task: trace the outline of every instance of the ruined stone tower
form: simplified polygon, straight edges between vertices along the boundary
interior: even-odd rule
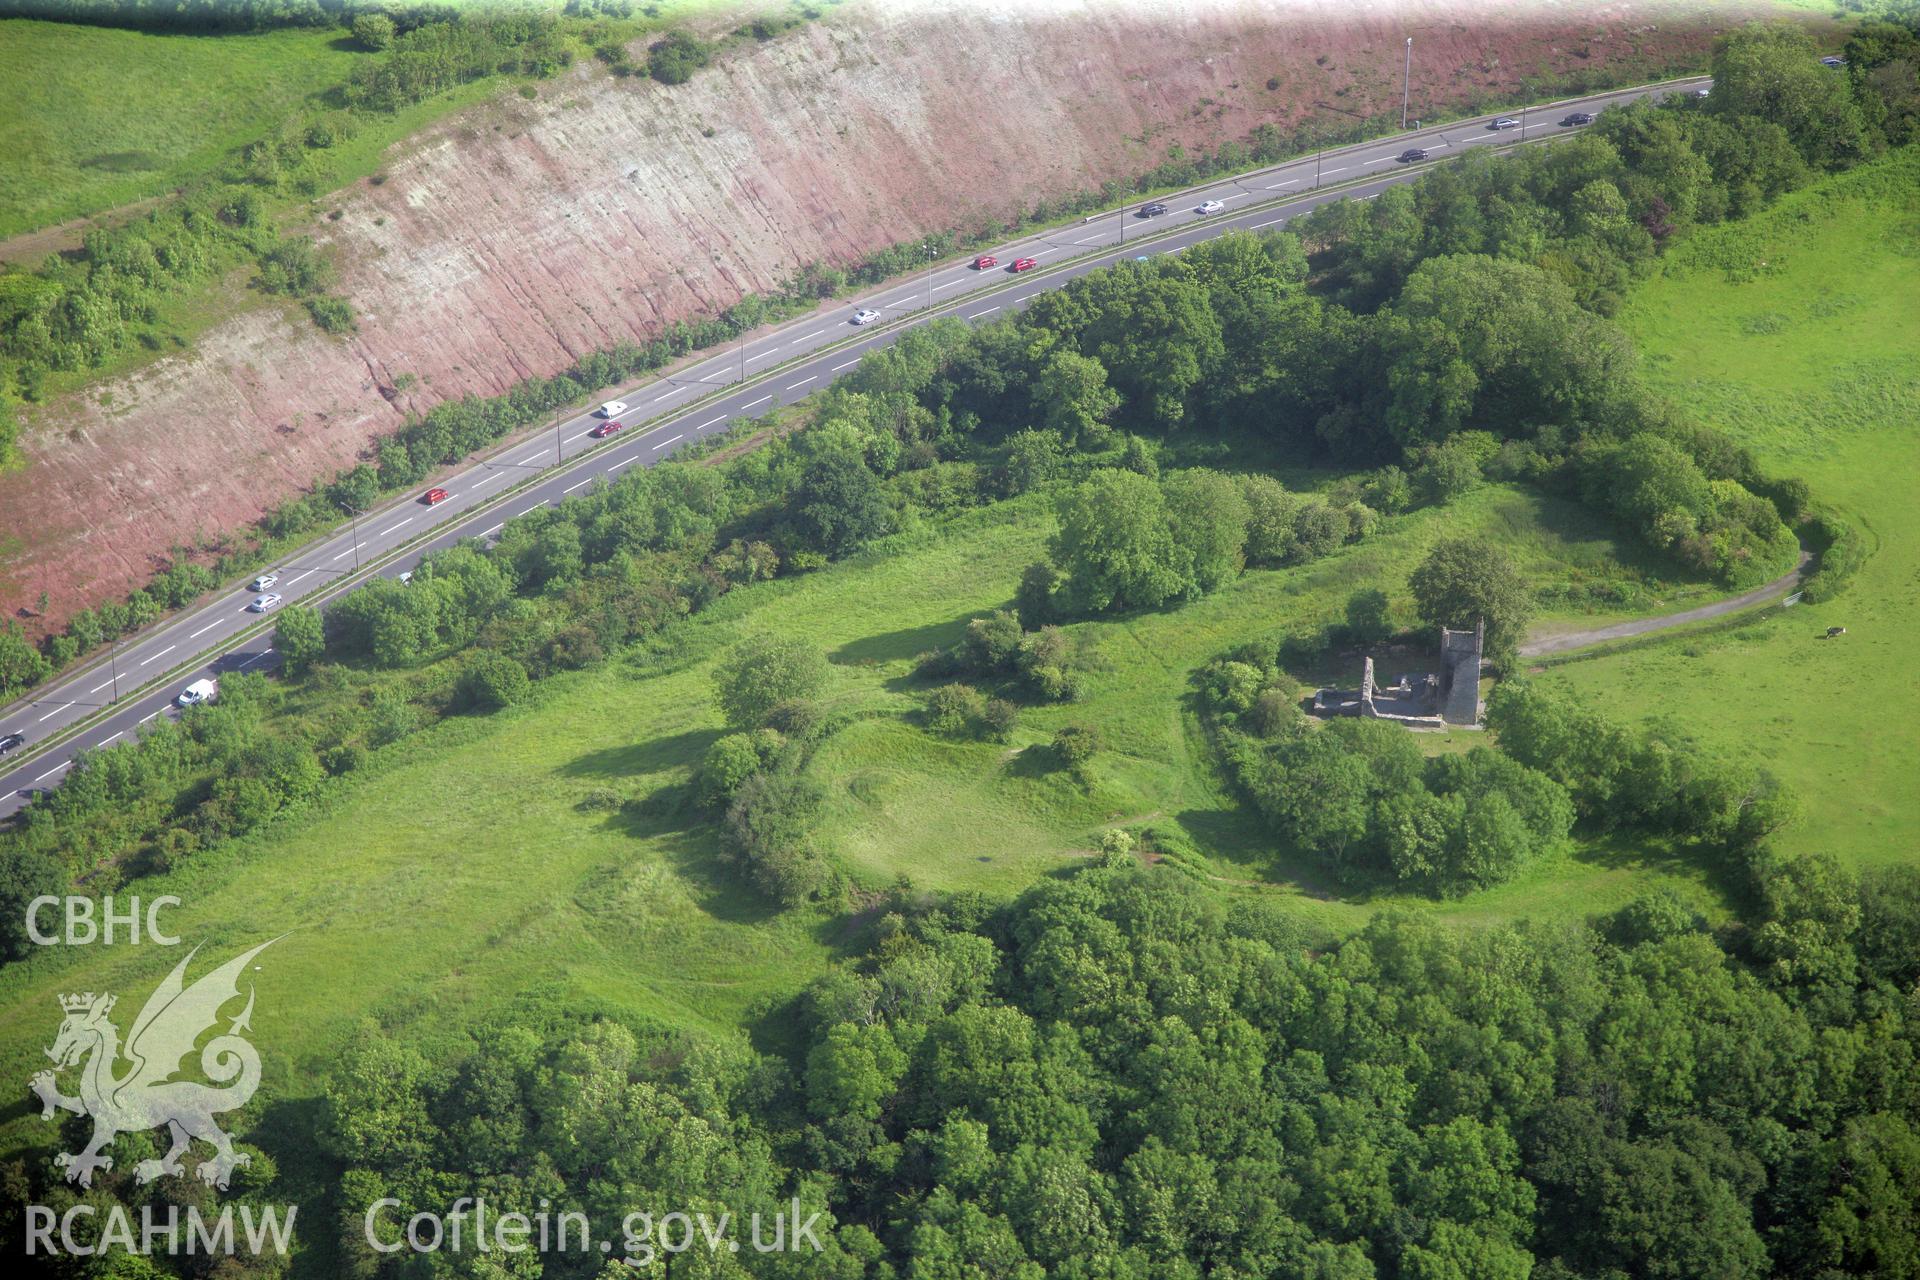
[[[1442,662],[1441,719],[1450,724],[1470,725],[1478,722],[1480,673],[1484,644],[1484,619],[1480,619],[1472,631],[1442,629],[1441,657]]]

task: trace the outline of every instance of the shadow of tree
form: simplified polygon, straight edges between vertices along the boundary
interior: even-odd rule
[[[909,660],[921,653],[956,643],[960,640],[968,623],[975,617],[984,616],[984,610],[969,610],[950,620],[868,636],[848,642],[830,654],[830,660],[837,664],[848,665]]]
[[[560,776],[576,778],[619,778],[658,773],[697,764],[711,746],[725,731],[720,729],[694,730],[586,753],[562,765],[557,771]]]

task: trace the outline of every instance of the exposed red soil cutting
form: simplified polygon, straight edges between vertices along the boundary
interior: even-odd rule
[[[1414,115],[1434,115],[1520,84],[1591,71],[1638,72],[1704,53],[1712,35],[1746,15],[1726,7],[1556,5],[1492,14],[1451,3],[1377,4],[1358,9],[1165,0],[1147,4],[1005,8],[851,5],[770,44],[737,48],[688,85],[672,88],[582,67],[525,99],[513,95],[461,112],[397,148],[380,176],[321,203],[337,216],[311,228],[341,263],[341,286],[361,319],[356,336],[329,339],[298,314],[249,303],[196,346],[37,412],[23,441],[30,465],[0,480],[0,608],[13,616],[47,591],[46,615],[25,620],[36,631],[142,584],[169,549],[235,529],[361,455],[407,413],[465,393],[491,394],[621,340],[646,339],[671,320],[723,307],[815,260],[853,266],[878,247],[940,229],[995,226],[1050,197],[1151,168],[1172,143],[1209,148],[1269,121],[1281,125],[1398,108],[1404,35],[1415,36]]]

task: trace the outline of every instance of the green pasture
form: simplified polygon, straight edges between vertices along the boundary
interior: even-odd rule
[[[1643,350],[1649,374],[1663,390],[1753,449],[1770,472],[1804,476],[1818,498],[1864,530],[1871,555],[1845,594],[1823,604],[1789,609],[1747,627],[1718,631],[1560,668],[1575,687],[1637,716],[1672,716],[1702,739],[1770,765],[1804,798],[1804,816],[1785,838],[1792,847],[1827,850],[1862,865],[1920,857],[1920,685],[1911,676],[1920,619],[1920,287],[1920,151],[1910,149],[1791,197],[1757,220],[1700,233],[1636,294],[1622,318]],[[1833,625],[1848,628],[1844,637],[1824,639]]]

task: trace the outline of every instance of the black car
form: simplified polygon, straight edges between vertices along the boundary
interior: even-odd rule
[[[1168,205],[1158,202],[1153,202],[1142,206],[1137,212],[1137,216],[1143,218],[1149,218],[1161,216],[1168,212]]]
[[[0,755],[3,755],[21,747],[25,741],[24,734],[17,732],[12,732],[0,737]]]
[[[1429,158],[1429,153],[1427,149],[1415,147],[1404,150],[1396,159],[1402,163],[1409,163],[1423,161]]]
[[[1589,125],[1595,120],[1594,114],[1586,112],[1577,112],[1569,115],[1559,122],[1561,127],[1570,127]]]

